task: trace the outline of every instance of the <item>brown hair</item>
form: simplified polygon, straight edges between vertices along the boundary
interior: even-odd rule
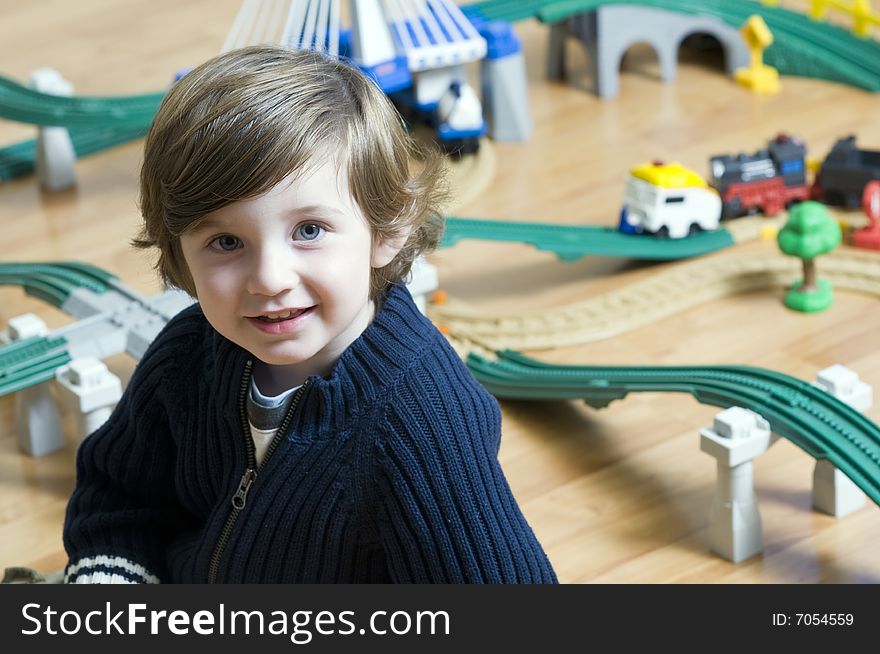
[[[370,295],[375,300],[393,283],[404,280],[417,256],[437,246],[444,225],[438,207],[444,196],[442,159],[435,149],[416,144],[406,133],[399,114],[374,82],[353,67],[321,54],[269,46],[255,46],[227,52],[197,67],[180,80],[164,98],[147,136],[140,180],[140,204],[144,222],[134,247],[160,249],[156,267],[164,281],[195,295],[195,289],[180,247],[179,236],[205,215],[234,202],[263,194],[289,175],[306,173],[330,153],[348,169],[350,192],[370,224],[373,240],[398,237],[411,230],[404,247],[386,267],[371,270]]]

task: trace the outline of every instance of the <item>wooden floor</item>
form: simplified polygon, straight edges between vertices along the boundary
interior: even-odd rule
[[[873,503],[846,518],[836,519],[810,510],[813,459],[785,440],[756,461],[755,476],[763,520],[764,553],[736,566],[710,553],[706,541],[708,513],[714,489],[715,461],[699,451],[699,428],[710,425],[716,411],[684,395],[641,394],[596,411],[581,403],[503,402],[502,464],[521,506],[563,582],[819,583],[880,582],[880,512]],[[535,132],[527,144],[492,144],[496,173],[485,191],[456,208],[456,215],[511,220],[604,225],[615,224],[628,168],[648,159],[676,160],[706,174],[710,155],[753,150],[782,129],[805,138],[812,156],[821,159],[838,136],[854,133],[862,146],[880,149],[880,97],[832,83],[785,77],[780,95],[765,98],[747,93],[722,74],[721,57],[683,52],[676,82],[661,83],[655,54],[636,46],[623,62],[619,99],[603,101],[591,94],[585,55],[570,43],[571,77],[568,85],[543,79],[548,30],[535,22],[517,25],[525,45]],[[30,70],[44,65],[59,69],[81,94],[116,95],[159,90],[177,71],[217,54],[240,0],[82,0],[0,0],[0,74],[24,80]],[[818,315],[798,315],[782,307],[780,288],[715,301],[607,341],[533,354],[555,361],[612,364],[736,363],[764,366],[811,380],[821,368],[841,362],[880,390],[880,305],[876,297],[839,292],[832,310]],[[138,223],[136,193],[141,144],[133,143],[80,161],[78,190],[54,195],[41,195],[32,177],[0,186],[0,261],[78,259],[102,266],[146,294],[160,291],[147,256],[126,246]],[[580,301],[677,264],[645,265],[599,257],[566,264],[524,245],[466,241],[432,256],[448,294],[496,313],[534,311]],[[60,526],[74,477],[72,434],[65,450],[34,460],[17,452],[12,398],[0,398],[0,566],[27,565],[46,572],[64,565]],[[0,288],[0,323],[27,311],[35,312],[56,328],[69,317],[13,288]],[[0,145],[33,135],[30,127],[0,123]],[[134,361],[122,354],[108,363],[127,381]],[[777,257],[774,242],[757,242],[737,247]]]

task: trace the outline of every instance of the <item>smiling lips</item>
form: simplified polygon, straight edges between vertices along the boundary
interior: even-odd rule
[[[301,309],[291,309],[276,313],[268,313],[257,316],[247,318],[252,325],[263,332],[271,334],[283,334],[290,333],[298,329],[301,322],[309,316],[315,307],[309,307]]]
[[[278,313],[269,313],[258,316],[256,318],[265,322],[278,322],[299,316],[309,309],[291,309]]]

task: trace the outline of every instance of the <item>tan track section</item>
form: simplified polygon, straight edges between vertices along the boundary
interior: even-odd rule
[[[586,301],[527,315],[495,317],[488,316],[460,301],[451,300],[446,305],[429,305],[428,316],[444,329],[459,354],[469,351],[508,349],[520,351],[570,346],[603,339],[643,326],[699,304],[734,294],[789,285],[801,276],[801,262],[797,259],[780,255],[732,253],[695,261]],[[850,250],[845,252],[822,256],[819,262],[820,276],[829,280],[835,289],[880,295],[880,254]]]
[[[480,139],[479,150],[475,154],[459,157],[445,155],[444,160],[448,190],[447,202],[440,209],[443,214],[451,214],[481,195],[492,182],[495,176],[496,164],[496,154],[491,140],[485,137]],[[436,139],[433,133],[422,125],[414,128],[413,135],[417,141],[430,148],[436,148]]]
[[[447,180],[450,191],[448,203],[443,208],[443,213],[450,214],[482,194],[492,181],[495,175],[496,163],[496,155],[491,141],[485,138],[481,138],[479,150],[475,154],[462,157],[446,157],[448,175]]]

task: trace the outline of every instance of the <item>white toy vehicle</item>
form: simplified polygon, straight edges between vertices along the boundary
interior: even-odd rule
[[[633,233],[647,233],[674,238],[682,238],[699,231],[717,229],[720,222],[722,202],[718,193],[707,184],[705,180],[693,171],[676,163],[665,164],[660,162],[641,164],[631,171],[626,187],[620,225],[621,231]]]

